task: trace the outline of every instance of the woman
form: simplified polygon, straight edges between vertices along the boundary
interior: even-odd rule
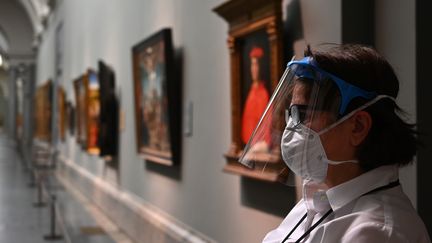
[[[273,101],[286,106],[286,125],[281,142],[281,151],[283,160],[292,171],[303,178],[303,197],[277,228],[266,235],[263,242],[401,242],[430,242],[427,230],[399,184],[398,168],[410,164],[416,153],[417,139],[414,127],[400,118],[401,111],[395,102],[399,89],[398,79],[389,63],[373,49],[358,45],[340,45],[325,51],[307,51],[305,59],[290,62]]]

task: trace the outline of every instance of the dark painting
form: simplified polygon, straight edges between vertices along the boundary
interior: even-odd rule
[[[135,97],[137,137],[137,144],[138,152],[144,156],[146,160],[168,165],[173,165],[173,156],[172,149],[173,144],[172,129],[172,119],[171,115],[173,110],[176,94],[179,90],[173,89],[168,86],[175,87],[172,75],[173,70],[173,52],[170,29],[164,29],[140,43],[133,48],[133,62]]]

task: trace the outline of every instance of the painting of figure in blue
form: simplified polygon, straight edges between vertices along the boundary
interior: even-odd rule
[[[136,106],[137,106],[136,113],[138,149],[139,153],[144,155],[145,159],[165,164],[171,164],[171,145],[169,125],[168,94],[167,85],[166,62],[165,54],[166,48],[163,38],[142,43],[135,47],[133,52],[135,84]]]

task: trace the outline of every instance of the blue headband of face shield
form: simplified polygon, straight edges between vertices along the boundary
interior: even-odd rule
[[[319,67],[312,57],[306,57],[298,61],[290,61],[287,65],[290,69],[294,71],[295,75],[302,78],[307,78],[319,82],[326,79],[330,79],[335,82],[340,92],[341,96],[341,104],[339,108],[339,115],[343,115],[345,112],[348,105],[354,98],[359,97],[364,98],[368,100],[372,99],[377,96],[377,92],[370,92],[353,85],[341,79],[334,75],[327,72]]]

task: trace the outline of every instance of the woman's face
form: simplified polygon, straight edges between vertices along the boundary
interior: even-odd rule
[[[345,124],[342,121],[342,123],[320,135],[320,138],[328,159],[337,161],[345,159],[343,151],[349,143]],[[336,118],[333,112],[320,110],[318,109],[314,111],[308,111],[302,124],[309,128],[318,133],[332,124],[336,122]],[[303,83],[297,83],[294,87],[292,94],[291,105],[309,105],[310,101],[309,100],[310,87]]]
[[[329,119],[333,117],[330,112],[323,111],[317,110],[313,111],[309,109],[306,114],[305,119],[302,124],[310,128],[316,132],[320,132],[320,131],[328,126],[333,119]],[[295,84],[292,94],[292,99],[290,105],[309,105],[310,103],[309,98],[310,88],[308,85],[299,82]]]

